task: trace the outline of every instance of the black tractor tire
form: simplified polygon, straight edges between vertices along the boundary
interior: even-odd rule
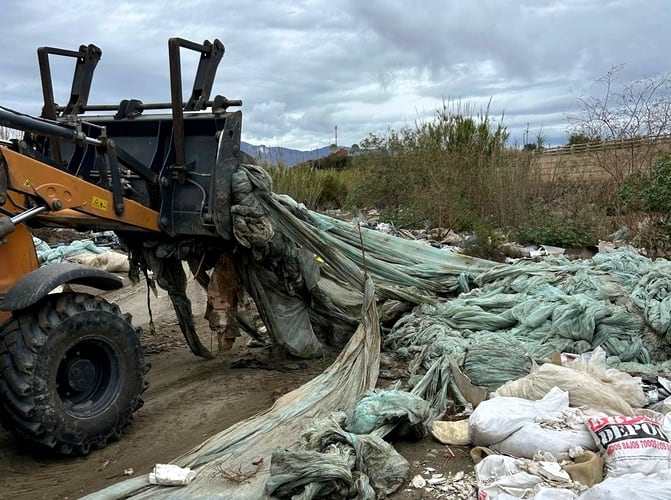
[[[0,419],[4,426],[37,452],[48,451],[68,455],[82,455],[105,446],[109,440],[118,439],[124,428],[130,424],[134,412],[144,404],[141,395],[148,387],[144,377],[148,370],[138,332],[133,326],[128,315],[122,315],[117,305],[88,294],[64,293],[48,296],[34,306],[18,313],[1,328],[0,335]]]

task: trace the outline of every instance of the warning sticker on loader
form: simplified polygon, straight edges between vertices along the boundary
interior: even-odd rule
[[[92,204],[91,202],[92,207],[100,210],[107,211],[108,209],[108,201],[104,199],[94,196],[92,198]]]

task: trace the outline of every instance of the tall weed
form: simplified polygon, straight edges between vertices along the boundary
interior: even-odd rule
[[[508,133],[502,119],[491,118],[488,109],[477,112],[470,106],[448,101],[432,118],[398,130],[390,130],[384,135],[371,135],[360,143],[360,150],[343,169],[320,169],[301,167],[271,169],[276,191],[289,194],[314,210],[344,206],[351,209],[382,208],[382,218],[405,227],[440,227],[480,233],[479,241],[487,243],[485,250],[493,256],[500,231],[529,243],[544,243],[567,247],[590,245],[617,229],[619,208],[623,203],[618,197],[618,184],[611,179],[596,179],[587,172],[582,161],[569,155],[544,163],[542,141],[533,147],[520,148],[508,144]],[[644,203],[641,185],[632,180],[629,192],[636,194],[640,209]],[[656,199],[667,199],[665,192]]]
[[[353,182],[351,172],[347,170],[322,170],[309,165],[301,165],[291,168],[282,164],[278,166],[265,165],[266,170],[270,173],[273,181],[273,189],[276,193],[285,194],[304,204],[312,210],[338,208],[342,206]]]

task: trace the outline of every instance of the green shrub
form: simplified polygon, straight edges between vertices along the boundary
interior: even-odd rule
[[[474,237],[471,242],[466,244],[462,252],[463,253],[470,256],[494,261],[503,262],[507,256],[503,246],[504,240],[500,234],[493,228],[489,225],[483,222],[475,223],[474,232]]]
[[[616,199],[620,210],[625,213],[630,212],[637,212],[645,209],[646,203],[644,199],[644,187],[650,182],[648,174],[644,172],[637,172],[625,179],[617,191]]]
[[[393,210],[411,209],[432,225],[458,229],[471,229],[474,222],[489,218],[494,210],[492,188],[497,184],[491,181],[505,165],[507,131],[502,122],[495,122],[486,111],[475,113],[471,107],[449,102],[436,112],[432,120],[416,123],[414,128],[407,127],[397,131],[392,129],[383,137],[372,135],[360,143],[363,153],[353,158],[353,167],[361,172],[361,182],[350,191],[348,202],[349,206],[382,206]]]
[[[339,172],[327,171],[318,171],[318,177],[321,183],[321,192],[317,202],[317,208],[322,209],[328,209],[341,208],[347,196],[348,191],[346,183],[338,173]]]
[[[281,164],[277,166],[264,165],[266,169],[270,174],[273,181],[273,191],[280,194],[287,194],[296,200],[304,204],[311,210],[341,208],[346,200],[349,190],[349,185],[356,182],[356,176],[349,170],[320,170],[308,164],[303,164],[290,168]]]
[[[671,155],[666,155],[658,160],[651,168],[647,178],[643,177],[643,183],[642,196],[645,210],[651,212],[659,212],[667,215],[671,215]]]
[[[644,247],[650,257],[662,257],[669,258],[671,254],[671,155],[666,155],[661,157],[651,168],[649,172],[631,176],[626,183],[636,183],[640,193],[640,199],[645,218],[636,224],[635,232],[632,238],[635,244]]]
[[[581,248],[597,244],[598,240],[593,226],[589,221],[565,217],[552,213],[548,210],[540,210],[535,214],[530,223],[515,230],[514,235],[518,242],[522,244],[544,244],[566,248]]]

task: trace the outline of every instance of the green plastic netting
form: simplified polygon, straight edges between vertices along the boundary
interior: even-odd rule
[[[449,405],[448,387],[459,400],[451,368],[454,359],[474,382],[491,390],[528,373],[534,360],[547,360],[555,352],[583,353],[600,346],[608,353],[608,365],[650,373],[670,370],[669,337],[671,330],[671,264],[663,260],[653,261],[626,248],[588,260],[572,261],[562,257],[500,265],[382,234],[312,212],[287,197],[273,195],[269,176],[260,167],[242,164],[233,182],[235,205],[232,210],[236,237],[248,262],[246,284],[260,299],[270,285],[274,291],[261,302],[271,337],[297,355],[311,356],[321,351],[319,343],[342,344],[354,331],[358,306],[364,301],[364,326],[377,326],[375,303],[393,315],[415,308],[401,317],[384,337],[383,348],[409,360],[413,369],[412,393],[431,403],[430,415],[436,417]],[[235,488],[259,499],[268,469],[248,484],[232,486],[223,494],[221,482],[208,475],[221,463],[236,465],[238,460],[260,454],[266,457],[284,442],[297,443],[300,424],[337,409],[350,409],[358,398],[374,386],[378,370],[377,328],[358,329],[345,351],[325,374],[284,398],[272,410],[228,429],[174,462],[199,469],[195,482],[176,493],[228,498]],[[170,490],[149,487],[146,481],[132,480],[89,498],[106,498],[105,494],[171,497]],[[372,476],[358,476],[339,458],[334,488],[344,486],[370,496]],[[293,479],[311,473],[309,469],[299,469],[295,458],[311,458],[277,452],[280,476],[291,472]],[[293,486],[276,478],[272,488],[287,488],[287,494],[294,492]],[[316,280],[313,259],[316,255],[325,261]],[[367,273],[375,282],[375,297],[372,283],[364,279]],[[336,429],[334,435],[351,436]]]

